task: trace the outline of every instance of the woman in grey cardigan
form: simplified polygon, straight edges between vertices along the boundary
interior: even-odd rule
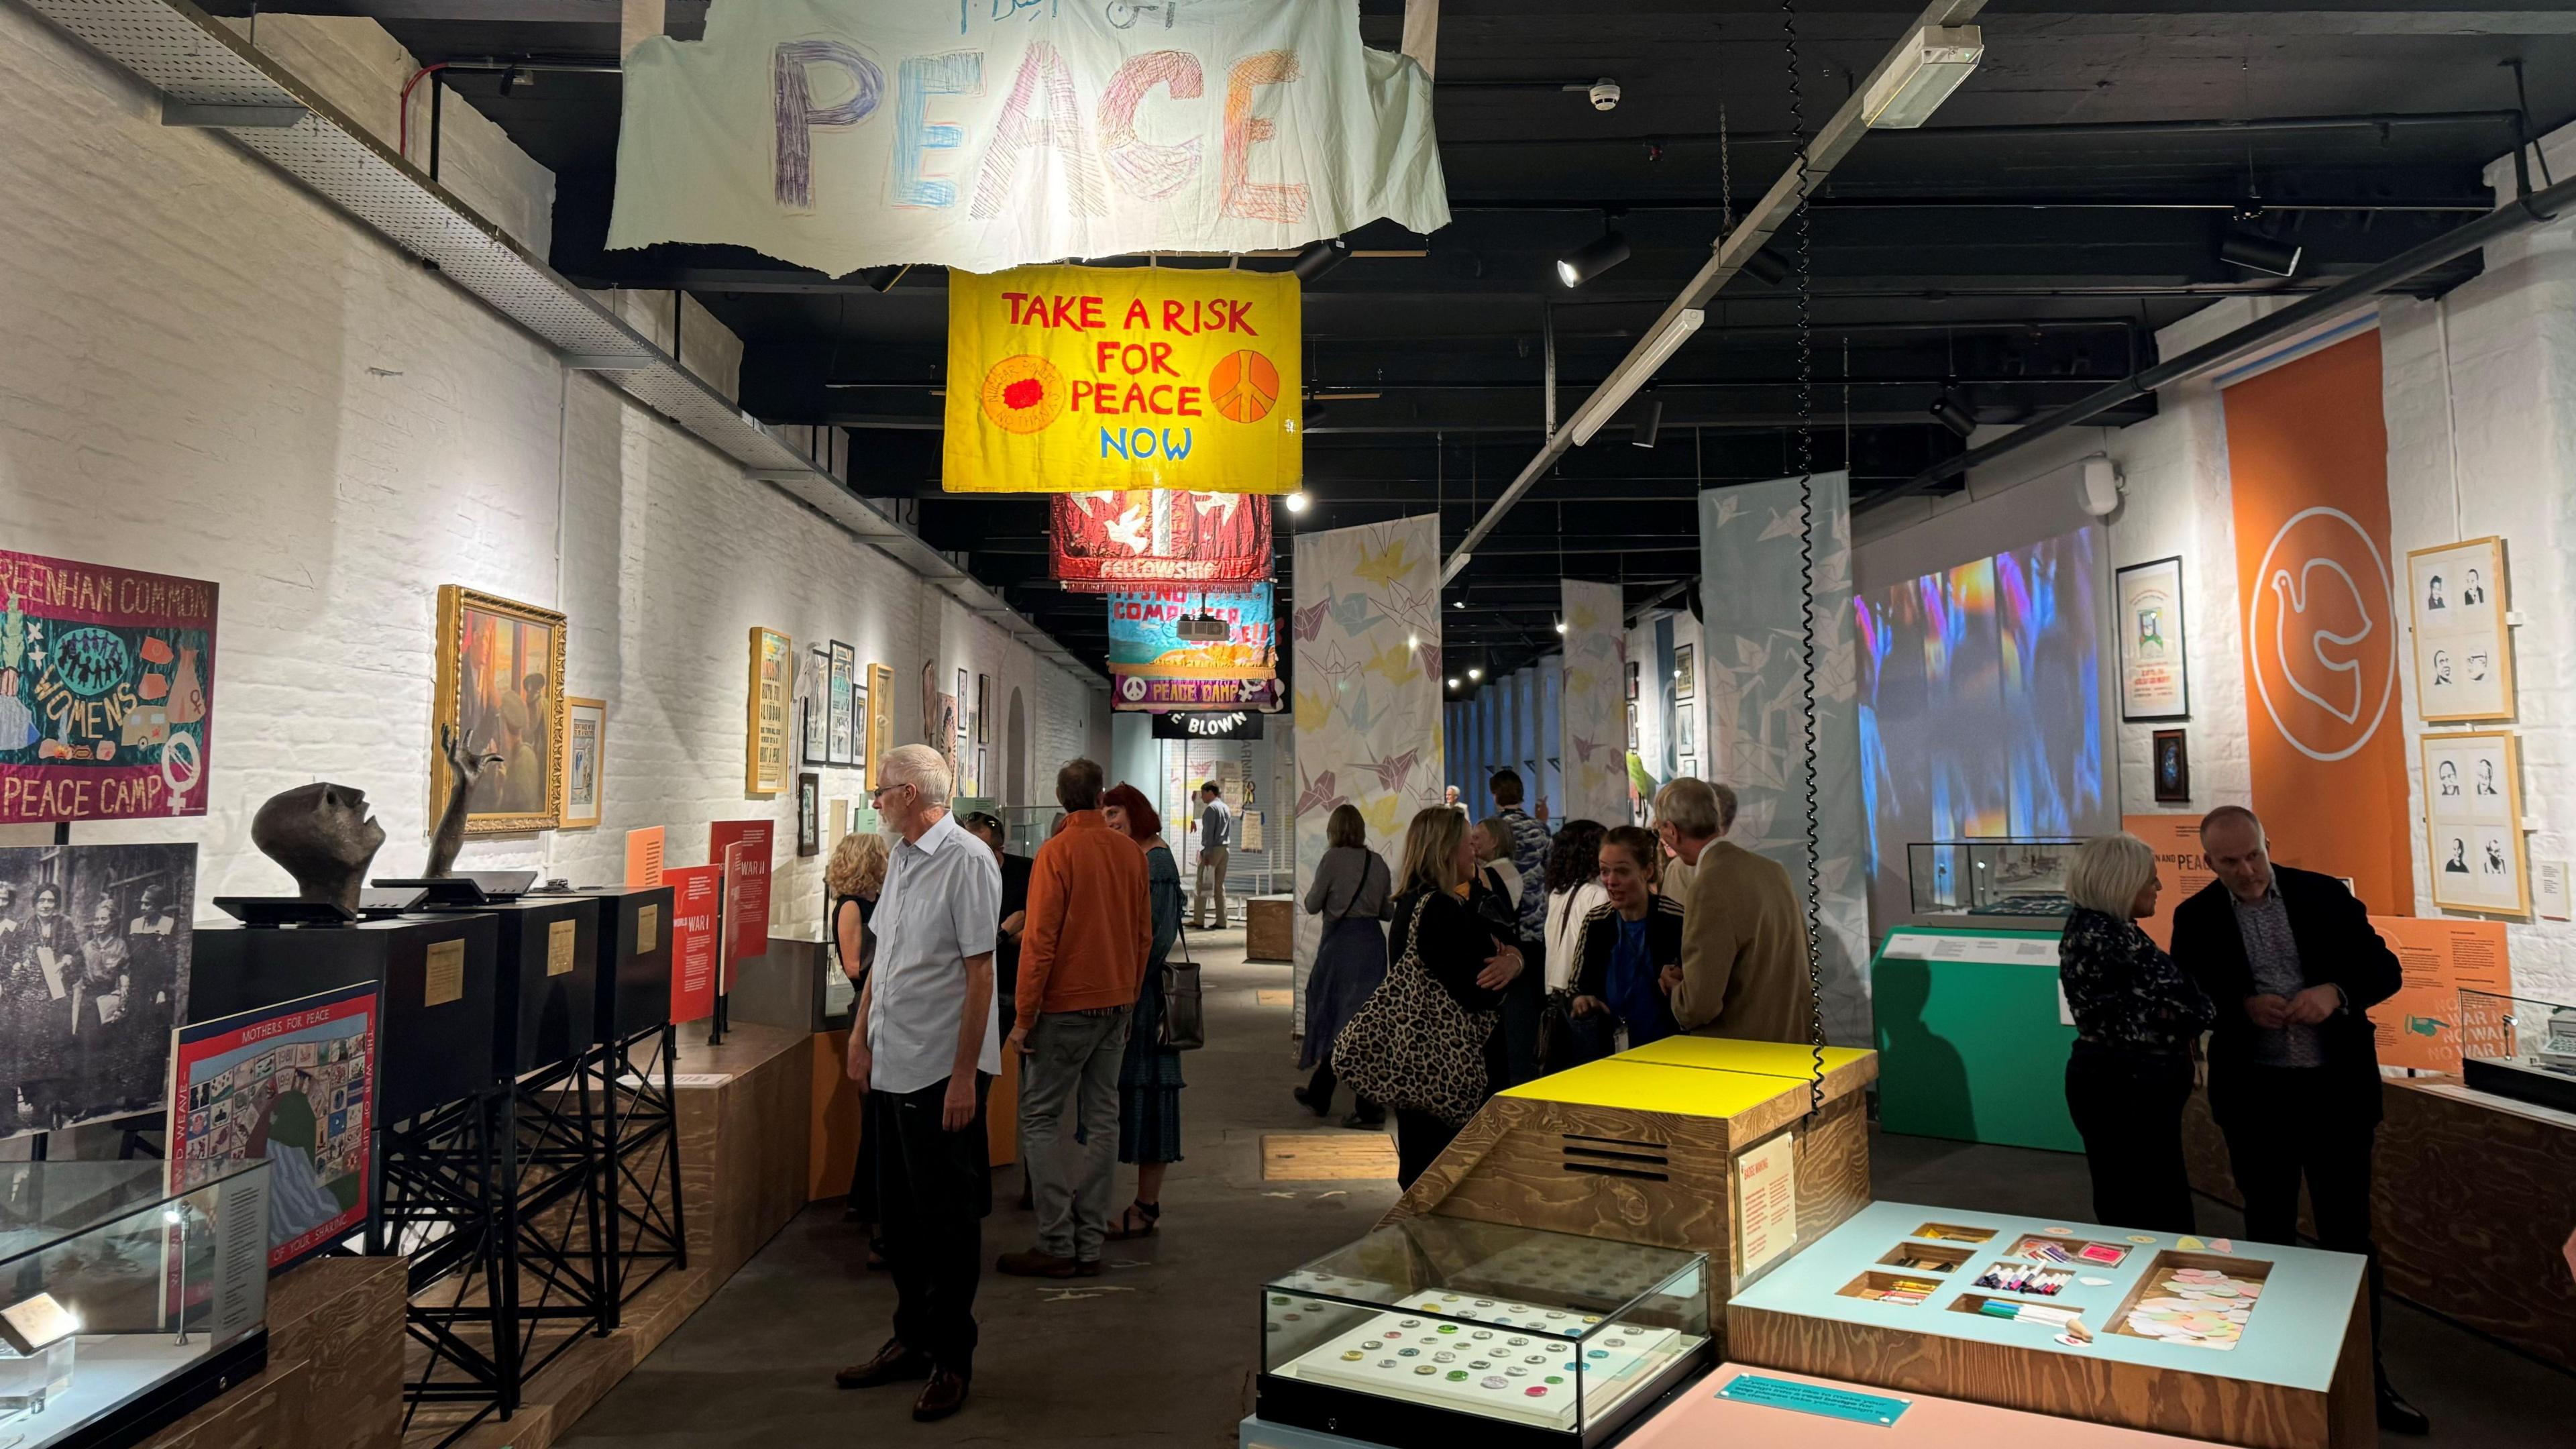
[[[1334,1038],[1385,978],[1388,948],[1383,923],[1391,911],[1391,876],[1385,861],[1365,844],[1365,822],[1356,807],[1346,803],[1334,809],[1327,823],[1328,850],[1318,866],[1303,904],[1306,912],[1324,917],[1324,930],[1307,986],[1305,1029],[1298,1067],[1313,1070],[1308,1085],[1294,1089],[1296,1099],[1320,1117],[1329,1116],[1336,1080],[1330,1063]],[[1356,1128],[1381,1125],[1385,1117],[1379,1105],[1360,1099],[1343,1125]]]

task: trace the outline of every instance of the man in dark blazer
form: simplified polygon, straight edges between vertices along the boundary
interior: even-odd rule
[[[2371,1224],[2372,1153],[2382,1102],[2373,1028],[2365,1010],[2393,995],[2400,985],[2400,963],[2370,924],[2363,904],[2337,878],[2271,863],[2261,823],[2249,809],[2229,805],[2210,812],[2200,825],[2204,859],[2218,879],[2176,907],[2170,954],[2207,991],[2218,1011],[2208,1051],[2208,1097],[2245,1204],[2246,1237],[2260,1242],[2296,1242],[2301,1179],[2305,1178],[2322,1247],[2367,1256],[2375,1359],[2380,1317],[2381,1275]],[[2382,1368],[2376,1376],[2381,1426],[2400,1433],[2426,1433],[2426,1417],[2393,1391]]]

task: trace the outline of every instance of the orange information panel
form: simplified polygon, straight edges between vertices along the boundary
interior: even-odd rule
[[[2200,816],[2193,814],[2124,815],[2123,829],[2145,841],[2154,850],[2161,889],[2156,912],[2139,924],[2161,948],[2170,948],[2173,915],[2178,905],[2216,878],[2205,866],[2198,835]]]
[[[2512,992],[2506,929],[2501,922],[2460,919],[2373,916],[2370,921],[2400,958],[2404,981],[2396,995],[2372,1008],[2380,1064],[2459,1074],[2464,1043],[2484,1054],[2509,1055],[2509,1041],[2482,1044],[2465,1041],[2460,996],[2462,987],[2501,995]]]

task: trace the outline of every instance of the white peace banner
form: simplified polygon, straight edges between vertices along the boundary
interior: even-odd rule
[[[1432,122],[1432,80],[1410,59],[1362,46],[1354,0],[726,0],[710,8],[703,42],[648,38],[628,55],[611,249],[672,242],[736,244],[835,275],[875,265],[938,264],[984,273],[1044,261],[1159,251],[1235,252],[1291,247],[1384,217],[1426,233],[1450,220]]]

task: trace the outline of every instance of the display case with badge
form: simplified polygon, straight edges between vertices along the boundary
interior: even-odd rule
[[[1390,1445],[1432,1444],[1460,1434],[1486,1446],[1590,1446],[1600,1443],[1675,1383],[1705,1365],[1710,1351],[1705,1254],[1457,1218],[1431,1216],[1401,1219],[1263,1285],[1260,1419]]]
[[[2459,1014],[2463,1080],[2469,1087],[2563,1111],[2576,1112],[2576,1005],[2462,988]]]
[[[1955,915],[2057,919],[2066,916],[2072,908],[2065,893],[2067,872],[2082,841],[2062,838],[1997,838],[1912,843],[1907,846],[1907,866],[1915,917]]]
[[[173,1188],[160,1161],[0,1163],[0,1449],[131,1445],[265,1367],[269,1162],[261,1161],[190,1162]]]

